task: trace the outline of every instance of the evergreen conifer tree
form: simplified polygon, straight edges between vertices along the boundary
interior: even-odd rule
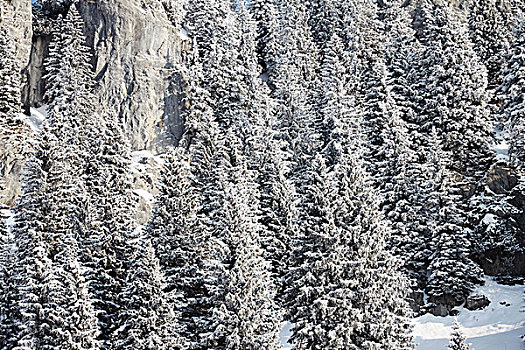
[[[262,310],[272,309],[273,295],[269,293],[269,300],[259,299],[258,311],[248,310],[254,306],[250,288],[244,302],[232,302],[229,290],[238,290],[242,280],[267,280],[253,289],[257,291],[273,288],[268,264],[263,260],[252,266],[252,270],[239,267],[246,276],[237,277],[236,262],[246,261],[237,249],[241,226],[250,229],[243,234],[259,236],[259,225],[243,226],[244,220],[250,219],[241,217],[230,195],[234,191],[240,190],[240,184],[235,180],[238,169],[249,169],[256,164],[255,159],[248,156],[256,143],[253,137],[251,127],[257,112],[256,103],[248,93],[258,86],[253,79],[256,70],[247,70],[242,58],[229,51],[233,48],[242,52],[248,49],[253,50],[253,40],[249,31],[249,23],[241,21],[226,3],[203,4],[197,1],[190,2],[186,22],[190,30],[190,35],[194,41],[194,53],[188,81],[187,98],[186,133],[182,145],[191,151],[191,186],[195,188],[199,205],[193,228],[200,235],[199,239],[202,243],[201,257],[187,265],[196,272],[195,281],[202,284],[203,289],[191,290],[185,285],[182,299],[189,302],[188,315],[183,317],[191,347],[198,349],[227,349],[256,348],[266,339],[278,339],[266,333],[269,327],[275,336],[279,329],[263,323],[267,318],[257,319],[257,312],[264,316],[269,313]],[[249,206],[250,217],[257,218],[258,206],[257,176],[250,175],[248,190],[255,200]],[[245,247],[258,251],[259,239],[253,239],[254,247]],[[219,11],[221,20],[207,24]],[[253,312],[252,324],[242,316]],[[255,275],[260,270],[267,270],[264,275]],[[211,36],[204,36],[213,27]]]
[[[240,51],[244,52],[241,69],[243,100],[237,119],[239,131],[242,135],[243,155],[248,163],[247,168],[252,171],[255,176],[259,195],[258,207],[252,206],[253,210],[257,211],[261,230],[259,237],[264,253],[264,258],[270,262],[275,284],[279,287],[286,268],[286,256],[289,251],[289,245],[290,239],[296,229],[294,220],[297,214],[295,207],[295,191],[290,180],[289,157],[286,141],[279,139],[279,122],[276,117],[274,101],[268,96],[270,92],[264,83],[262,85],[257,73],[257,62],[254,58],[256,49],[256,25],[246,4],[239,11],[238,19],[242,34],[241,40]]]
[[[179,322],[182,328],[179,333],[183,341],[195,341],[197,332],[196,316],[200,307],[198,300],[206,294],[204,271],[204,249],[207,235],[203,234],[195,229],[197,213],[200,209],[195,184],[192,178],[190,156],[182,146],[168,151],[165,157],[158,188],[159,192],[151,219],[146,226],[144,234],[152,240],[160,266],[166,278],[165,292],[170,294],[176,310],[180,313]]]
[[[457,320],[455,320],[453,326],[450,342],[447,348],[450,350],[471,350],[471,347],[466,343],[466,339],[461,330],[461,327]]]
[[[278,36],[280,24],[277,5],[275,1],[257,0],[249,1],[248,7],[256,24],[256,53],[261,74],[261,78],[266,81],[272,92],[275,88],[275,80],[277,79],[275,70],[278,63],[282,48],[278,43]]]
[[[21,109],[21,92],[20,88],[21,82],[21,76],[16,63],[15,46],[13,38],[5,26],[3,22],[0,31],[0,132],[3,138],[7,135],[15,133],[17,128],[21,126],[22,122],[19,116]]]
[[[9,234],[7,224],[7,213],[8,207],[0,202],[0,346],[2,347],[6,346],[7,340],[10,336],[9,333],[9,311],[11,307],[9,298],[10,296],[9,284],[11,276],[13,257],[12,240]],[[0,194],[4,189],[4,183],[0,179]],[[2,198],[0,195],[0,201]]]
[[[323,122],[320,134],[323,145],[320,153],[310,158],[310,164],[304,168],[300,213],[302,225],[300,230],[292,240],[293,251],[290,271],[286,277],[286,306],[289,311],[288,318],[294,324],[291,341],[297,349],[321,349],[390,348],[413,349],[408,320],[409,311],[404,299],[406,291],[405,280],[397,270],[399,262],[386,250],[385,243],[388,232],[378,206],[379,202],[372,192],[370,180],[364,170],[360,151],[362,143],[356,133],[359,128],[359,121],[347,89],[344,66],[345,58],[343,41],[334,33],[326,47],[321,72],[323,91],[322,110]],[[388,303],[380,295],[384,292],[391,296]],[[388,285],[389,291],[377,287]]]
[[[12,303],[9,316],[12,325],[11,330],[16,336],[7,342],[7,348],[92,349],[99,348],[95,339],[98,332],[95,314],[91,305],[91,297],[84,282],[84,276],[78,264],[78,251],[76,247],[76,239],[84,229],[85,203],[85,191],[74,165],[79,163],[79,156],[71,140],[71,130],[67,130],[67,125],[55,124],[50,120],[45,125],[39,137],[39,145],[29,165],[23,196],[15,210],[14,236],[17,252],[14,261],[14,272],[10,282],[11,293],[8,297]]]
[[[417,111],[420,119],[421,131],[426,130],[427,136],[433,126],[443,133],[443,148],[445,152],[450,152],[452,157],[447,166],[456,171],[464,178],[465,185],[475,187],[492,160],[489,146],[492,142],[492,125],[487,107],[487,82],[486,71],[475,54],[460,13],[446,4],[435,4],[431,1],[422,1],[419,6],[418,18],[422,23],[420,37],[423,45],[422,56],[418,58],[422,66],[418,67],[420,84],[417,96]]]
[[[512,49],[505,66],[503,83],[500,89],[503,102],[502,110],[503,118],[507,125],[507,129],[510,135],[510,145],[509,154],[511,166],[522,170],[525,165],[525,101],[523,95],[523,90],[525,87],[525,27],[523,21],[516,26],[514,33],[514,39],[512,42]]]
[[[508,23],[509,19],[510,6],[505,1],[487,0],[472,1],[469,6],[469,11],[468,20],[470,36],[476,51],[482,63],[486,66],[488,77],[488,87],[492,91],[501,84],[501,77],[500,73],[503,67],[504,60],[504,56],[508,50],[509,40],[508,31],[509,27]]]
[[[171,295],[165,291],[165,278],[154,250],[149,240],[141,238],[129,264],[131,271],[127,277],[126,286],[122,293],[122,297],[125,301],[125,308],[121,316],[123,325],[117,332],[118,337],[113,348],[125,350],[129,349],[146,350],[160,349],[173,350],[182,348],[178,336],[180,332]]]

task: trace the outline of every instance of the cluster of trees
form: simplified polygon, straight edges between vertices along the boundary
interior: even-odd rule
[[[493,193],[487,185],[487,174],[497,161],[490,146],[495,142],[494,127],[499,126],[510,142],[508,165],[515,171],[523,171],[524,98],[524,30],[520,4],[493,0],[474,1],[464,10],[438,0],[422,0],[414,3],[398,0],[330,0],[162,1],[173,26],[187,30],[193,45],[184,55],[180,72],[185,79],[183,111],[185,132],[178,145],[165,153],[154,213],[142,230],[135,226],[135,201],[129,176],[130,152],[112,109],[99,103],[89,49],[85,45],[82,20],[74,4],[65,17],[57,17],[46,65],[48,117],[34,143],[23,181],[23,193],[14,209],[14,227],[0,227],[0,346],[4,349],[280,349],[278,334],[285,319],[293,324],[291,341],[296,349],[413,349],[408,292],[424,289],[432,303],[460,304],[483,275],[474,258],[493,248],[505,253],[521,250],[522,228],[511,214],[524,210],[515,204],[516,193],[525,189],[522,177],[511,193]],[[6,130],[18,116],[18,84],[0,74],[0,125]],[[12,40],[0,34],[0,70],[12,70]],[[497,218],[487,225],[486,215]]]

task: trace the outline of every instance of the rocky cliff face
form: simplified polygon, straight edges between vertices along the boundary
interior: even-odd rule
[[[20,0],[0,0],[0,26],[7,29],[11,36],[13,37],[16,48],[16,54],[15,61],[20,72],[28,66],[31,48],[32,28],[31,2]],[[24,154],[27,148],[26,140],[29,138],[30,132],[29,128],[20,127],[16,135],[12,135],[0,138],[0,175],[5,182],[6,188],[0,195],[4,203],[12,205],[18,192],[19,184],[18,180],[24,164],[25,158]],[[25,84],[20,75],[20,86]]]
[[[157,0],[147,1],[119,0],[91,1],[79,1],[79,10],[85,22],[85,29],[88,45],[93,48],[94,60],[94,67],[103,101],[122,117],[124,129],[130,140],[134,149],[146,149],[155,152],[161,151],[166,145],[175,143],[181,134],[181,124],[178,112],[180,84],[180,78],[174,68],[179,63],[184,42],[180,39],[179,30],[169,21],[161,2]],[[27,73],[29,83],[24,92],[24,101],[31,106],[39,106],[42,102],[44,83],[41,79],[44,61],[47,55],[50,38],[50,30],[55,21],[43,18],[35,30],[30,63]]]
[[[182,124],[179,114],[181,78],[176,68],[181,59],[181,53],[187,42],[181,38],[179,29],[172,24],[160,0],[80,0],[79,10],[85,22],[85,32],[88,45],[93,49],[93,65],[102,102],[120,116],[123,128],[131,143],[133,150],[147,150],[155,154],[161,153],[166,146],[177,142],[182,132]],[[22,101],[27,114],[32,107],[41,107],[45,90],[44,65],[57,13],[49,13],[32,16],[30,0],[1,0],[2,22],[10,22],[17,45],[17,59],[20,65],[22,84]],[[16,194],[19,190],[16,182],[23,166],[23,161],[13,150],[5,149],[1,161],[7,169],[4,175],[8,180],[8,196],[3,200],[12,205]],[[29,138],[32,134],[28,132],[24,137]]]
[[[5,26],[9,29],[15,40],[17,47],[17,61],[21,70],[29,63],[29,55],[31,47],[32,29],[32,25],[31,2],[23,0],[0,0],[0,25]]]

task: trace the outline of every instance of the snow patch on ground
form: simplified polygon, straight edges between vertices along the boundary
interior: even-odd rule
[[[160,155],[156,156],[149,151],[145,150],[138,151],[132,152],[132,157],[131,172],[137,174],[142,174],[147,172],[153,168],[160,168],[163,163],[163,159]]]
[[[496,154],[496,159],[498,160],[502,160],[506,162],[510,161],[509,160],[509,144],[507,140],[509,139],[508,134],[508,133],[501,131],[497,130],[495,135],[496,143],[493,147],[494,151]]]
[[[26,122],[34,132],[38,132],[41,130],[43,121],[47,118],[47,105],[44,105],[38,108],[30,108],[30,116],[24,115],[24,118]]]
[[[482,220],[483,223],[487,225],[493,224],[495,221],[496,216],[493,214],[486,214]]]
[[[291,330],[293,326],[290,322],[286,322],[283,327],[279,334],[279,336],[280,342],[283,347],[283,349],[292,349],[293,346],[287,342],[289,339],[291,334]]]
[[[463,308],[456,308],[459,312],[457,318],[461,325],[465,335],[475,350],[524,350],[525,346],[521,338],[525,333],[524,323],[525,315],[522,311],[524,305],[523,300],[523,286],[511,286],[499,285],[490,278],[486,278],[485,285],[477,288],[473,293],[485,295],[491,302],[487,308],[477,311],[470,311]],[[418,350],[443,350],[447,347],[454,317],[438,317],[428,314],[415,319],[414,333]]]

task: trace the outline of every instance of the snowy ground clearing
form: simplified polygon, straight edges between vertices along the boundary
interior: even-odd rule
[[[483,310],[473,311],[466,310],[462,307],[456,308],[460,313],[457,318],[461,325],[463,330],[474,350],[525,350],[525,344],[520,337],[525,334],[525,316],[523,298],[523,286],[507,286],[498,284],[488,277],[484,285],[476,289],[473,293],[486,295],[492,303]],[[454,317],[438,317],[428,314],[415,319],[414,335],[417,345],[417,350],[446,350],[448,344]],[[291,324],[287,323],[279,335],[284,349],[292,349],[291,345],[287,343],[290,335]]]
[[[485,310],[469,311],[462,307],[456,308],[460,313],[457,317],[469,342],[475,350],[525,350],[525,343],[520,339],[525,332],[524,324],[525,316],[523,309],[523,286],[510,286],[500,285],[487,277],[485,285],[476,289],[474,293],[486,295],[492,303]],[[428,314],[416,319],[414,332],[418,350],[445,350],[447,346],[452,324],[454,317],[438,317]]]

